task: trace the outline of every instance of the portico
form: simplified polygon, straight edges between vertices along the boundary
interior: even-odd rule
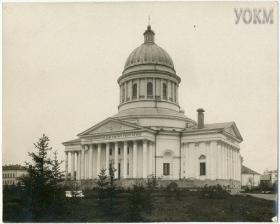
[[[70,177],[71,180],[96,179],[100,173],[101,169],[105,169],[108,176],[110,167],[114,169],[115,178],[146,178],[154,173],[154,165],[153,167],[155,156],[153,135],[149,136],[149,133],[132,133],[114,134],[108,134],[83,138],[79,141],[65,143],[66,148],[65,153],[65,163],[66,177]],[[133,140],[129,139],[133,135]],[[69,164],[71,168],[69,170]],[[112,141],[113,139],[117,140]]]

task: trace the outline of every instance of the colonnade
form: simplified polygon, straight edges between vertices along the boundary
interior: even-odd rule
[[[70,151],[65,151],[65,162],[66,178],[69,179],[69,173],[71,180],[92,179],[97,178],[100,173],[101,169],[105,169],[108,176],[110,167],[115,169],[115,178],[147,178],[147,176],[153,174],[154,168],[153,166],[154,162],[154,146],[153,142],[146,140],[134,141],[123,141],[99,143],[86,144],[82,146],[80,150]],[[132,173],[129,173],[129,166],[132,166]],[[132,152],[132,157],[128,155]],[[139,157],[138,156],[142,157],[142,161]],[[70,170],[68,169],[70,164]],[[141,153],[138,151],[141,150]],[[118,170],[122,170],[122,172]]]

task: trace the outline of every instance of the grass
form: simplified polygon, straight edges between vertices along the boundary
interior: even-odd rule
[[[164,222],[169,222],[208,221],[269,221],[276,215],[275,202],[247,196],[235,195],[237,196],[229,196],[223,199],[216,199],[202,198],[199,192],[181,191],[179,195],[173,192],[169,193],[162,190],[151,193],[152,203],[152,209],[140,209],[139,214],[141,220],[131,220],[131,193],[127,192],[121,192],[117,193],[113,208],[108,210],[100,209],[100,203],[96,196],[96,192],[92,191],[85,192],[86,197],[79,200],[66,198],[65,203],[64,212],[55,217],[46,217],[41,221],[48,222],[126,222],[131,221]],[[5,201],[3,205],[4,207],[4,212],[7,211],[12,215],[13,213]],[[4,215],[4,221],[21,221],[19,220],[13,220],[13,216]],[[20,207],[16,206],[17,213]],[[20,220],[23,222],[26,220]]]

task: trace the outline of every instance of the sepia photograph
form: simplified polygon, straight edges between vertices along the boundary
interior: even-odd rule
[[[2,222],[57,223],[164,222],[277,222],[278,210],[278,31],[278,2],[234,1],[197,2],[191,1],[167,2],[97,2],[2,2]]]

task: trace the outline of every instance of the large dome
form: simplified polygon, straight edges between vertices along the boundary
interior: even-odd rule
[[[125,65],[124,70],[133,66],[140,65],[160,65],[165,66],[173,70],[174,70],[174,65],[172,60],[168,53],[162,48],[156,44],[154,42],[154,32],[155,31],[151,30],[151,26],[148,26],[148,27],[144,34],[144,43],[138,47],[134,50],[132,52],[127,59]]]
[[[124,70],[125,69],[132,66],[144,64],[157,64],[164,65],[173,69],[174,69],[173,61],[167,52],[156,44],[154,43],[143,43],[143,44],[134,50],[133,51],[129,56],[126,61]]]

